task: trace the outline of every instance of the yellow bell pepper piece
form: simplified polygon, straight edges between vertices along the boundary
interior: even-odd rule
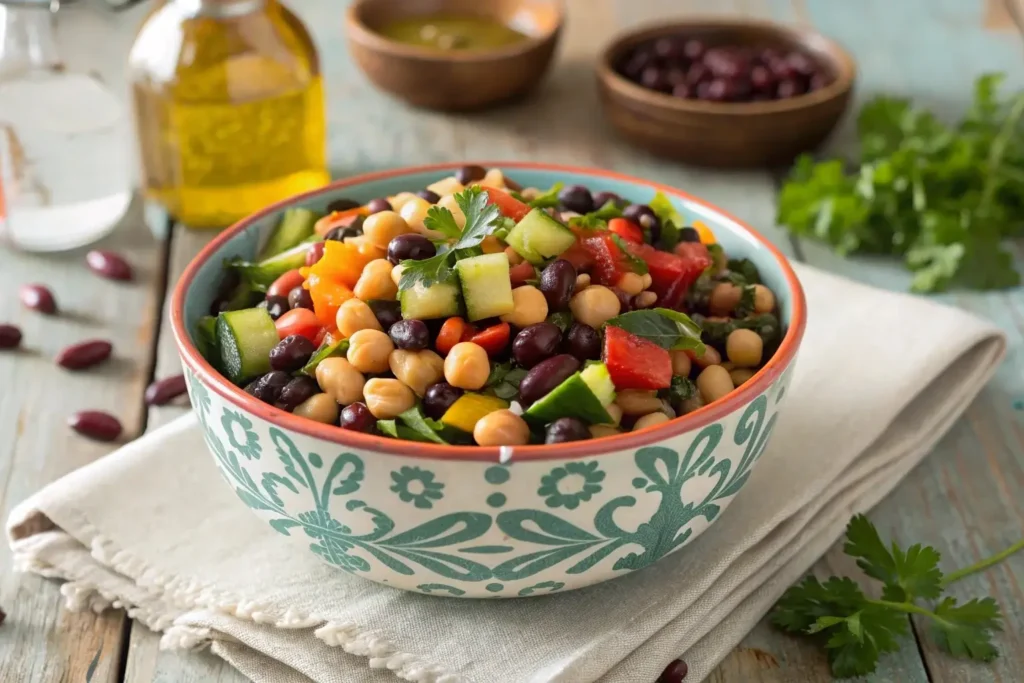
[[[716,243],[716,239],[713,232],[711,230],[707,225],[700,221],[694,221],[693,226],[699,235],[701,243],[707,245]]]
[[[441,420],[444,424],[467,433],[472,434],[477,422],[485,416],[491,413],[508,407],[509,403],[497,397],[478,394],[467,393],[461,397],[446,411]]]

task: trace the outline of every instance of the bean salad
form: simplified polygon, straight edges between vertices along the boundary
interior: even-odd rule
[[[689,226],[665,195],[657,193],[644,204],[577,184],[525,189],[496,169],[467,166],[425,188],[362,202],[338,198],[323,216],[304,208],[287,209],[255,261],[230,260],[210,313],[199,321],[195,337],[199,350],[214,367],[255,398],[302,417],[343,429],[437,444],[501,446],[578,441],[648,428],[721,399],[749,380],[774,353],[782,338],[775,297],[750,260],[728,258],[707,226],[695,220]]]

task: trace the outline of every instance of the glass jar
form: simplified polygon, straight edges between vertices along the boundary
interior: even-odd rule
[[[222,228],[270,204],[327,183],[325,115],[322,82],[316,50],[305,27],[295,15],[276,0],[166,0],[152,11],[139,31],[129,56],[129,73],[137,127],[146,197],[187,226],[195,228]]]
[[[126,211],[132,197],[127,117],[119,100],[92,75],[76,72],[73,65],[65,66],[58,55],[54,33],[54,15],[59,7],[56,0],[0,0],[0,238],[17,248],[32,251],[56,251],[76,248],[94,241],[112,231]]]

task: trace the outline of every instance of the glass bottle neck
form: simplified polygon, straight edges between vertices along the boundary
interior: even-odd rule
[[[0,4],[0,74],[16,70],[56,68],[62,64],[57,47],[53,11],[57,8],[57,3],[34,1],[20,4]]]
[[[217,18],[228,18],[242,16],[259,10],[274,0],[172,0],[172,2],[182,10],[187,16],[203,16]]]

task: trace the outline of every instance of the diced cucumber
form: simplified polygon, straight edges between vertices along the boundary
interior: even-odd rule
[[[253,289],[259,292],[266,292],[267,288],[281,275],[289,271],[305,266],[307,253],[310,247],[310,242],[303,242],[291,248],[270,258],[255,263],[238,260],[228,262],[229,266],[237,270]]]
[[[471,435],[477,422],[485,416],[495,411],[507,408],[509,404],[505,401],[497,397],[478,394],[466,393],[454,402],[443,415],[441,421],[445,426],[453,428]]]
[[[313,377],[315,377],[315,372],[318,365],[325,359],[332,357],[345,355],[349,346],[349,340],[343,339],[330,344],[323,344],[311,357],[307,364],[300,369],[297,373]]]
[[[614,386],[603,362],[586,367],[583,371],[573,374],[545,396],[536,402],[525,412],[524,417],[528,422],[538,426],[544,425],[563,417],[576,417],[589,424],[606,424],[611,422],[612,418],[605,408],[615,399]]]
[[[217,318],[216,331],[217,344],[219,349],[220,368],[233,383],[240,385],[271,370],[269,353],[280,340],[273,320],[264,308],[251,308],[221,313]]]
[[[459,289],[456,284],[448,283],[438,283],[425,287],[418,283],[413,289],[404,290],[399,293],[402,317],[406,319],[418,319],[422,320],[454,316],[460,314]]]
[[[504,239],[519,254],[530,263],[538,264],[565,251],[575,243],[576,237],[573,232],[539,208],[534,208],[521,219]]]
[[[306,208],[295,207],[286,209],[278,225],[272,233],[260,253],[259,259],[262,261],[286,251],[301,243],[314,233],[314,226],[320,215]]]
[[[195,344],[202,356],[216,368],[219,366],[219,358],[216,335],[216,326],[217,318],[210,315],[201,317],[196,326]]]
[[[456,265],[468,318],[472,322],[513,312],[514,304],[509,273],[510,266],[507,254],[502,253],[486,254],[460,260]]]

